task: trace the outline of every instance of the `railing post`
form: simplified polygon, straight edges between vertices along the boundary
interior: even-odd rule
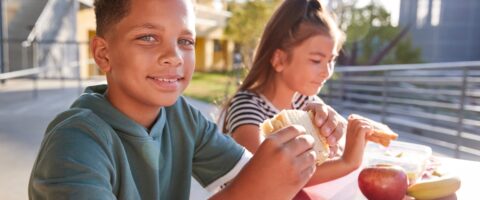
[[[344,105],[347,98],[345,96],[345,80],[346,74],[349,72],[342,72],[339,81],[340,79],[340,97],[341,103],[339,107],[343,110],[344,108],[343,104]]]
[[[80,46],[78,46],[83,44],[78,42],[76,43],[77,51],[76,55],[77,57],[76,62],[78,73],[78,90],[79,94],[82,94],[83,90],[82,83],[82,79],[81,75],[82,75],[80,59]],[[85,45],[84,43],[83,45]]]
[[[22,68],[23,67],[28,66],[27,57],[27,46],[22,44],[21,57]]]
[[[38,67],[37,50],[38,46],[36,41],[33,41],[32,44],[32,63],[34,68],[38,68],[39,66]],[[34,74],[33,81],[33,97],[36,99],[38,96],[38,78],[39,74],[35,75]]]
[[[385,70],[383,73],[382,90],[382,99],[381,116],[381,121],[382,123],[386,123],[386,118],[387,110],[386,112],[387,104],[387,99],[388,93],[387,95],[388,89],[388,71]]]
[[[3,0],[0,0],[0,73],[2,73],[7,72],[5,68],[4,61],[4,46],[3,23]],[[5,80],[1,79],[0,82],[3,85],[5,82]]]
[[[37,99],[38,97],[38,75],[33,75],[33,88],[34,86],[33,95],[34,99]]]
[[[68,67],[68,62],[67,53],[68,53],[66,49],[67,45],[65,42],[61,42],[63,43],[60,43],[62,51],[62,62],[61,66],[57,66],[59,67],[58,71],[59,69],[61,84],[61,89],[65,89],[65,85],[64,70],[65,67]],[[55,45],[59,45],[57,44],[52,44]]]
[[[462,145],[462,133],[464,128],[463,126],[464,114],[465,104],[465,100],[467,87],[468,81],[467,83],[468,77],[468,68],[464,67],[462,71],[463,71],[462,75],[462,79],[461,92],[460,101],[458,118],[457,129],[457,133],[456,137],[457,137],[455,152],[455,157],[459,159],[460,153],[460,148]]]

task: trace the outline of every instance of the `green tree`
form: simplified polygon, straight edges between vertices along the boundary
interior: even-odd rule
[[[347,40],[344,49],[344,53],[338,63],[345,65],[367,65],[384,64],[407,63],[417,63],[421,62],[421,50],[412,46],[411,39],[408,35],[409,26],[403,27],[395,27],[390,24],[390,14],[381,6],[374,2],[364,7],[360,8],[356,7],[356,1],[348,3],[341,3],[336,5],[335,12],[339,14],[340,27],[346,30]]]
[[[254,1],[237,2],[233,1],[229,2],[229,9],[232,15],[228,21],[225,34],[232,38],[238,44],[244,65],[249,66],[252,60],[254,52],[260,37],[268,20],[272,15],[275,8],[281,0],[258,0]]]

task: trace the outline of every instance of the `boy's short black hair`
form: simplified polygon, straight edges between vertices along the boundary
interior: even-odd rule
[[[112,26],[119,22],[121,19],[127,15],[130,9],[130,5],[132,0],[95,0],[94,5],[95,9],[96,23],[97,28],[96,29],[97,35],[104,36],[108,30]]]

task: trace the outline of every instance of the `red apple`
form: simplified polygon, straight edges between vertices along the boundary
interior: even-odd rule
[[[408,181],[407,176],[404,170],[399,166],[387,164],[378,164],[363,168],[358,177],[358,184],[361,191],[369,200],[400,200],[404,198],[407,190],[408,185]]]

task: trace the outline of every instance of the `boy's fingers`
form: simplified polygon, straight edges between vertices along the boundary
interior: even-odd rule
[[[298,162],[302,164],[300,166],[302,170],[303,169],[310,167],[311,165],[315,165],[317,156],[314,150],[309,150],[303,153],[298,156]]]
[[[275,134],[270,135],[269,138],[270,138],[281,144],[286,143],[286,142],[291,140],[298,136],[306,133],[306,131],[304,127],[303,126],[295,125],[291,125],[281,129]]]
[[[301,174],[302,178],[309,179],[312,177],[316,170],[316,166],[315,164],[313,165],[308,167],[302,171],[301,170]]]
[[[290,140],[285,143],[284,142],[284,147],[287,151],[291,152],[294,156],[299,156],[303,153],[307,151],[312,149],[315,141],[313,137],[310,135],[309,135],[303,134],[305,135],[300,135],[291,140]]]

